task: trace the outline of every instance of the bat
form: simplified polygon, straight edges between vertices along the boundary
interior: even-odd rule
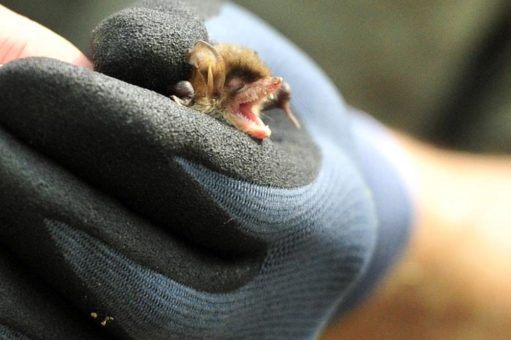
[[[212,45],[204,41],[198,41],[188,54],[188,63],[192,65],[193,69],[190,80],[179,81],[173,88],[171,98],[180,105],[187,106],[215,117],[222,119],[252,137],[263,140],[271,135],[271,130],[260,118],[261,112],[274,108],[279,108],[285,111],[292,123],[299,129],[300,125],[290,108],[289,102],[291,97],[290,86],[280,77],[273,77],[268,67],[264,64],[255,51],[244,47],[228,44],[220,44]]]

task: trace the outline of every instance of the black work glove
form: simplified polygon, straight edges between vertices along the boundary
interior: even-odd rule
[[[187,50],[199,39],[209,40],[200,15],[211,15],[215,5],[202,11],[180,1],[151,1],[119,13],[103,22],[95,32],[93,46],[97,70],[113,77],[49,59],[35,58],[13,62],[0,68],[0,239],[8,275],[0,278],[0,284],[13,290],[21,281],[20,298],[25,290],[37,296],[32,310],[20,304],[12,304],[12,310],[0,309],[0,334],[18,333],[37,338],[65,338],[75,331],[92,336],[150,339],[187,338],[302,338],[315,337],[364,272],[373,253],[377,234],[375,209],[369,191],[355,163],[355,148],[351,136],[346,108],[335,89],[313,63],[269,27],[231,4],[215,8],[221,12],[206,22],[214,40],[239,43],[256,49],[277,75],[281,76],[293,86],[292,107],[305,128],[297,129],[278,111],[267,114],[273,137],[262,142],[204,114],[175,104],[166,94],[170,83],[183,79],[191,71],[184,61]],[[63,321],[44,327],[30,321],[38,313],[48,313],[48,322]],[[24,269],[12,269],[14,260]]]

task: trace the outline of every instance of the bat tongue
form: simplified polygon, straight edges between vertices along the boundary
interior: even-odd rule
[[[227,111],[226,119],[237,128],[254,138],[261,139],[268,138],[271,134],[271,130],[263,122],[259,117],[259,113],[265,101],[271,95],[278,91],[282,85],[282,78],[276,77],[265,77],[245,85],[242,89],[238,90],[233,100],[233,104]]]
[[[263,139],[269,137],[271,134],[271,130],[264,123],[259,117],[259,116],[252,111],[253,105],[252,103],[244,103],[239,106],[239,112],[233,114],[229,114],[228,120],[237,128],[246,133],[252,137],[259,139]]]

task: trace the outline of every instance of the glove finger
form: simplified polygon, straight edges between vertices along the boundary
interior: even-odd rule
[[[113,77],[163,94],[168,96],[170,86],[183,79],[188,79],[191,72],[191,66],[185,62],[188,50],[199,40],[208,40],[202,18],[185,5],[177,6],[179,2],[173,1],[165,5],[160,1],[155,3],[151,2],[153,8],[143,7],[129,8],[119,12],[104,20],[93,32],[92,47],[92,54],[95,70]],[[171,10],[166,10],[172,4],[177,5]]]
[[[92,47],[92,58],[97,71],[139,86],[150,89],[165,95],[169,94],[170,86],[184,79],[189,79],[192,67],[185,62],[188,51],[199,40],[207,41],[208,37],[204,24],[204,19],[217,13],[220,7],[220,1],[216,1],[146,0],[137,3],[132,7],[116,13],[102,21],[93,32]]]
[[[226,252],[245,253],[259,252],[262,244],[244,232],[236,221],[223,211],[181,167],[179,159],[192,160],[228,176],[259,184],[283,187],[300,186],[311,182],[317,173],[319,162],[319,154],[304,132],[296,130],[293,138],[285,138],[280,142],[265,141],[261,143],[211,117],[177,105],[169,99],[155,93],[97,73],[54,60],[44,59],[27,59],[4,65],[0,70],[0,122],[14,135],[100,189],[118,199],[128,207],[162,228],[172,230],[207,247]]]
[[[28,267],[44,276],[61,290],[75,297],[86,297],[88,293],[81,290],[83,285],[75,276],[57,247],[58,242],[66,242],[78,248],[81,244],[70,237],[63,237],[61,230],[78,230],[91,236],[134,262],[171,278],[176,281],[204,291],[224,291],[234,289],[250,279],[257,272],[265,250],[262,246],[251,257],[221,257],[182,239],[147,222],[125,209],[122,205],[87,185],[54,163],[35,153],[15,140],[12,136],[0,130],[0,219],[2,223],[0,230],[0,244],[18,256]]]
[[[48,160],[34,153],[0,129],[0,248],[14,254],[23,268],[34,274],[29,277],[29,286],[25,287],[9,263],[4,263],[4,251],[0,251],[0,334],[11,337],[30,336],[35,332],[35,338],[66,339],[73,338],[88,339],[87,327],[78,327],[77,322],[91,318],[105,330],[126,339],[125,327],[145,327],[141,334],[147,334],[147,323],[142,312],[149,298],[153,303],[148,308],[158,311],[161,305],[155,300],[162,296],[155,289],[159,281],[170,282],[174,285],[206,294],[228,292],[237,289],[253,279],[260,269],[263,256],[227,258],[210,253],[143,221],[116,202],[96,191]],[[45,281],[54,291],[43,289]],[[74,330],[77,337],[64,335]],[[61,302],[59,296],[63,296],[70,303]],[[166,339],[165,332],[158,335]]]

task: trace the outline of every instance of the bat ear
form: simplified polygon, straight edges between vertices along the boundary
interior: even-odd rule
[[[200,39],[189,52],[188,61],[194,68],[194,73],[192,76],[192,83],[197,93],[210,97],[217,95],[222,92],[225,81],[225,63],[223,58],[214,46]]]
[[[216,64],[223,61],[221,56],[214,46],[203,40],[199,40],[189,52],[189,57],[188,61],[193,67],[200,68],[205,66],[203,65],[209,65]]]

